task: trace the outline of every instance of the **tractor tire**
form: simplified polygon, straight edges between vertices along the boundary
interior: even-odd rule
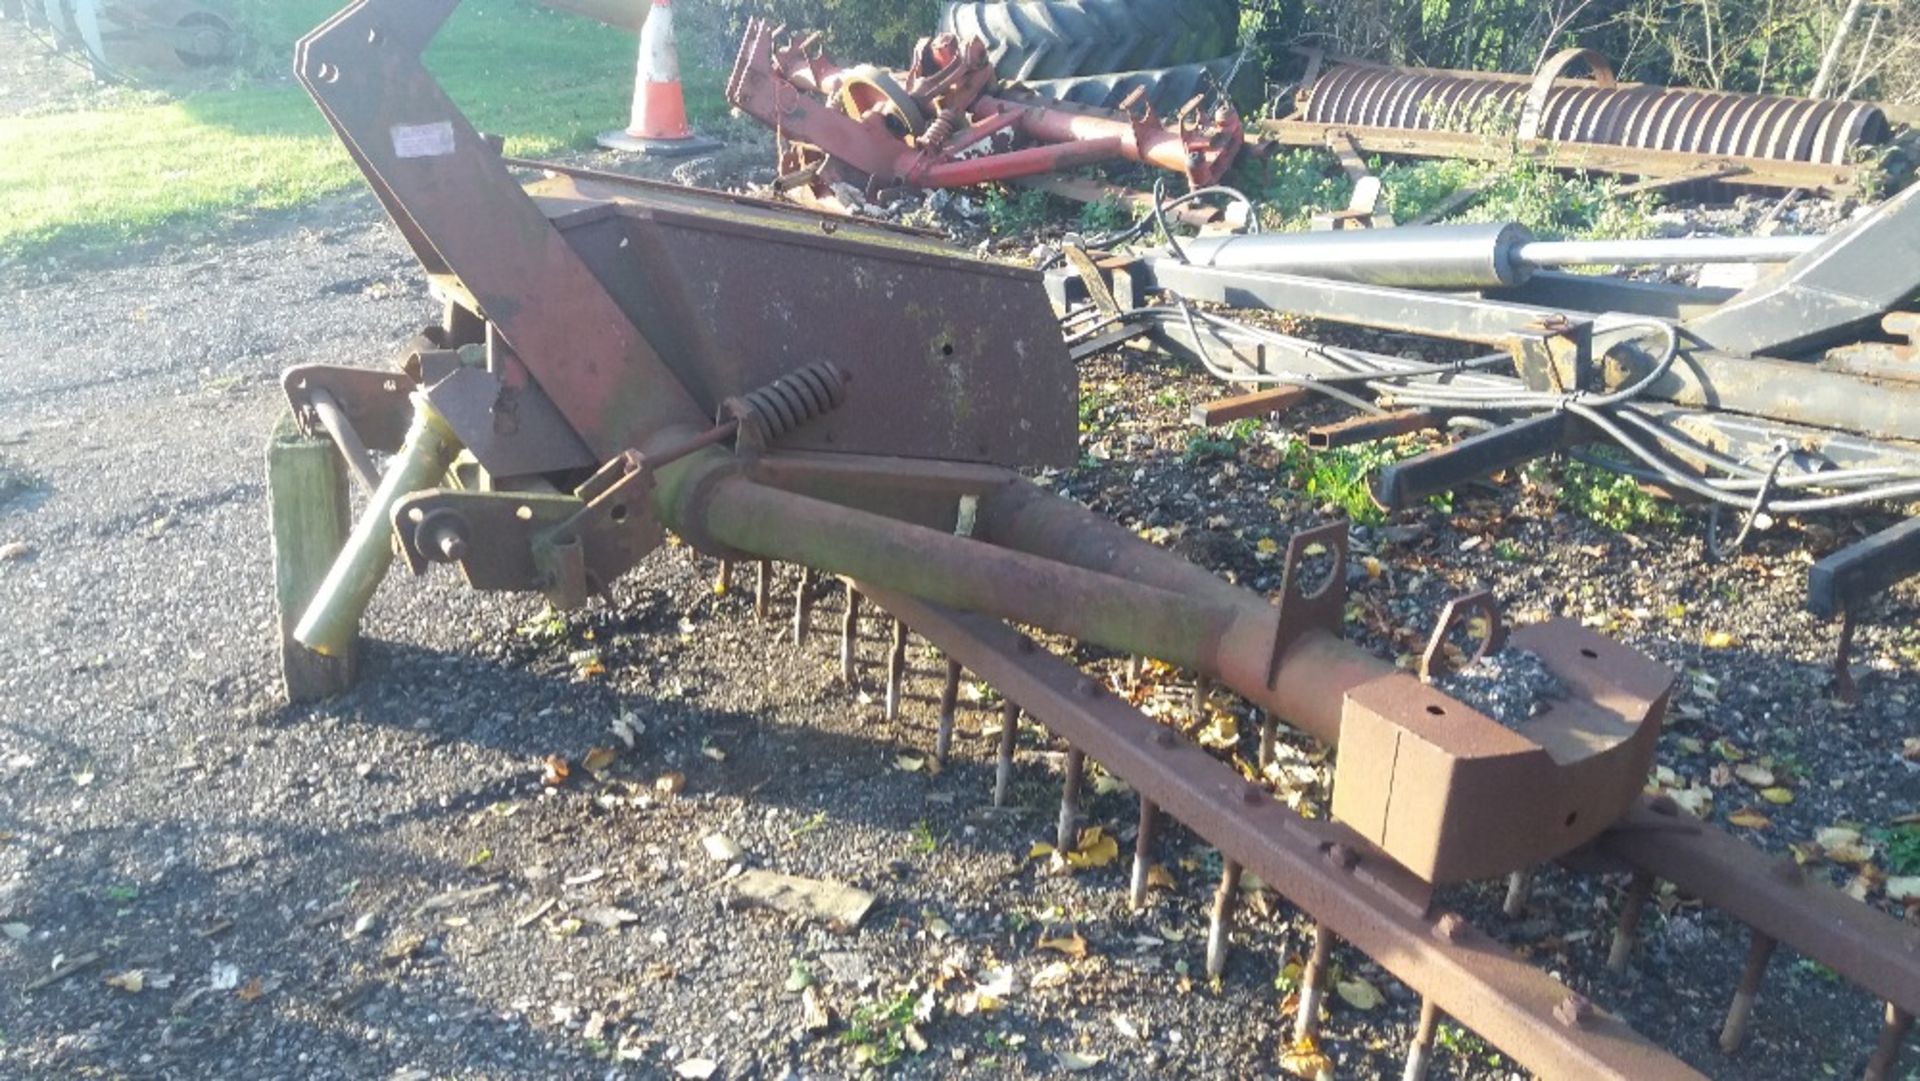
[[[1234,70],[1238,54],[1221,57],[1204,63],[1048,80],[1035,80],[1016,84],[1044,99],[1106,109],[1117,109],[1137,88],[1146,87],[1146,100],[1156,115],[1169,119],[1194,97],[1220,89],[1221,83]],[[1261,90],[1255,64],[1242,64],[1235,78],[1236,85],[1226,88],[1237,107],[1257,105]]]
[[[1202,62],[1232,50],[1238,38],[1238,0],[1016,0],[1012,2],[948,3],[942,15],[941,30],[963,37],[984,39],[1000,78],[1024,82],[1166,67]]]

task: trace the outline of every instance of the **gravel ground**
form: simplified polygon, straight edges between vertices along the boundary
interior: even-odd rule
[[[713,592],[713,564],[669,547],[621,585],[616,603],[553,619],[531,601],[465,593],[445,574],[388,583],[374,606],[363,688],[316,710],[279,705],[260,454],[285,366],[311,360],[381,364],[431,311],[413,261],[365,198],[354,196],[197,245],[144,252],[109,270],[13,268],[0,301],[10,360],[0,395],[0,473],[21,479],[0,509],[0,704],[0,977],[14,1000],[0,1018],[0,1074],[24,1077],[662,1077],[858,1076],[901,1046],[900,1072],[918,1076],[1273,1076],[1289,1019],[1288,980],[1307,939],[1296,912],[1259,893],[1223,985],[1199,979],[1215,855],[1178,832],[1162,846],[1169,885],[1138,915],[1125,907],[1124,859],[1064,876],[1028,854],[1052,833],[1058,746],[1024,731],[1014,810],[989,809],[991,707],[973,687],[954,763],[935,775],[928,764],[938,660],[919,651],[906,716],[884,722],[872,663],[857,694],[839,686],[828,633],[796,645],[783,618],[756,624],[747,597]],[[1770,823],[1746,835],[1776,849],[1844,821],[1879,827],[1920,805],[1920,775],[1901,749],[1915,735],[1920,601],[1910,587],[1882,603],[1858,639],[1865,703],[1843,708],[1825,690],[1833,632],[1799,611],[1806,561],[1876,523],[1835,518],[1782,523],[1731,564],[1705,565],[1694,524],[1613,533],[1559,510],[1549,477],[1358,531],[1352,635],[1391,655],[1413,651],[1444,598],[1478,584],[1496,589],[1518,621],[1555,611],[1602,627],[1684,671],[1657,781],[1717,817],[1760,806]],[[1450,902],[1713,1076],[1771,1078],[1857,1072],[1878,1024],[1865,998],[1783,955],[1758,1009],[1751,1047],[1733,1059],[1711,1048],[1711,1035],[1746,948],[1736,928],[1674,896],[1660,899],[1632,982],[1604,975],[1605,934],[1621,885],[1546,872],[1523,919],[1498,918],[1499,884],[1457,890]],[[1221,388],[1153,355],[1121,351],[1088,364],[1087,467],[1045,481],[1256,590],[1278,587],[1269,545],[1326,512],[1292,484],[1277,428],[1208,454],[1188,454],[1187,408]],[[1391,1072],[1418,1013],[1410,995],[1360,956],[1336,953],[1337,977],[1381,991],[1379,1005],[1333,1001],[1324,1045],[1348,1076]],[[875,892],[877,907],[851,932],[736,907],[728,879],[740,866],[837,879]],[[1278,773],[1290,801],[1324,804],[1325,755],[1290,741]],[[1459,1036],[1436,1076],[1506,1077],[1497,1057]],[[1115,789],[1090,801],[1089,823],[1128,843],[1134,801]],[[1252,727],[1222,698],[1207,737],[1245,754]],[[1185,699],[1174,674],[1157,672],[1139,695],[1151,711]],[[1765,802],[1735,765],[1763,767],[1791,802]],[[865,626],[867,660],[879,660],[885,628]],[[826,596],[816,625],[837,626],[837,602]]]

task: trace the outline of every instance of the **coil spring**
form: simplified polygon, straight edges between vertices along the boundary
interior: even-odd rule
[[[846,400],[850,378],[832,362],[820,361],[806,366],[742,396],[728,399],[723,406],[723,414],[739,421],[742,436],[763,446],[840,407]]]
[[[949,107],[942,110],[934,121],[930,123],[921,137],[922,146],[926,149],[937,149],[944,146],[963,119],[960,109]]]

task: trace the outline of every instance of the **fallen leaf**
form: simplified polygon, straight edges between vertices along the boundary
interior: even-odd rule
[[[1381,992],[1361,978],[1355,977],[1338,981],[1335,987],[1336,992],[1348,1005],[1361,1010],[1372,1010],[1383,1004],[1385,1000]]]
[[[133,969],[121,974],[107,977],[104,982],[110,986],[131,994],[137,994],[143,990],[146,982],[146,975],[144,971],[139,969]]]
[[[1769,827],[1771,822],[1758,808],[1745,808],[1729,815],[1727,820],[1729,824],[1742,828],[1753,829],[1764,829]]]
[[[261,978],[255,977],[249,981],[237,991],[236,996],[243,1002],[250,1003],[257,1000],[265,994],[265,988]]]
[[[1892,900],[1903,904],[1920,902],[1920,876],[1889,877],[1885,883],[1885,894]]]
[[[542,784],[547,787],[556,787],[565,782],[570,774],[570,767],[568,761],[563,757],[556,755],[548,755],[542,762],[543,768],[541,778]]]
[[[696,1058],[683,1061],[673,1069],[677,1076],[692,1081],[706,1081],[714,1076],[718,1069],[718,1065],[714,1060]]]
[[[1164,865],[1155,864],[1149,867],[1147,875],[1147,884],[1150,889],[1161,889],[1171,891],[1177,889],[1177,884],[1171,873]]]
[[[1052,845],[1042,842],[1037,842],[1031,846],[1027,858],[1029,860],[1044,858],[1052,854],[1055,850]]]
[[[1085,869],[1105,867],[1113,862],[1120,854],[1117,840],[1098,826],[1082,830],[1074,850],[1065,854],[1065,862],[1075,869]]]
[[[1792,803],[1794,799],[1794,795],[1792,791],[1783,787],[1770,787],[1761,790],[1759,794],[1761,798],[1776,805],[1784,805]]]
[[[1734,647],[1738,640],[1730,633],[1723,631],[1712,631],[1705,635],[1702,641],[1705,647],[1711,649],[1726,649]]]
[[[239,986],[239,971],[237,965],[229,963],[216,963],[211,966],[209,974],[209,986],[216,991],[231,990]]]
[[[1115,1013],[1112,1018],[1115,1028],[1126,1038],[1138,1041],[1142,1038],[1140,1030],[1134,1022],[1124,1015]]]
[[[13,941],[23,941],[30,935],[31,929],[27,924],[15,922],[0,924],[0,934]]]
[[[723,749],[710,745],[706,745],[701,748],[702,754],[712,760],[722,762],[726,761],[728,755]]]
[[[604,772],[613,765],[618,757],[618,752],[612,747],[593,747],[584,757],[582,761],[582,767],[590,773],[599,774]]]
[[[1910,761],[1920,761],[1920,736],[1904,737],[1903,746],[1903,757]]]
[[[1814,838],[1831,861],[1843,864],[1861,864],[1870,861],[1876,852],[1874,846],[1864,841],[1859,831],[1851,828],[1834,827],[1819,830]]]
[[[685,779],[684,774],[675,772],[662,775],[656,779],[653,786],[656,792],[664,796],[675,796],[685,788]]]
[[[1312,1036],[1306,1036],[1298,1040],[1282,1053],[1280,1060],[1281,1069],[1307,1081],[1319,1081],[1324,1078],[1330,1079],[1334,1072],[1334,1062],[1323,1053]]]
[[[832,1022],[831,1012],[815,987],[809,985],[802,990],[802,1025],[808,1031],[821,1031],[830,1027]]]
[[[1076,959],[1084,959],[1088,953],[1088,944],[1077,932],[1066,937],[1042,938],[1037,943],[1038,949],[1055,951]]]
[[[10,542],[4,545],[0,545],[0,563],[11,562],[24,559],[31,555],[33,550],[29,545],[23,542]]]
[[[1744,763],[1739,765],[1734,769],[1734,773],[1741,781],[1757,788],[1766,788],[1775,786],[1776,780],[1774,773],[1768,769],[1753,763]]]
[[[1104,1061],[1101,1057],[1081,1054],[1069,1051],[1057,1053],[1056,1058],[1062,1070],[1069,1073],[1085,1072],[1099,1065]]]
[[[905,772],[913,773],[920,772],[926,765],[926,758],[907,755],[900,755],[895,758],[894,763],[895,768]]]

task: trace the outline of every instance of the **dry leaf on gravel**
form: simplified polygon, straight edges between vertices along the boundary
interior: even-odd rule
[[[1885,881],[1885,892],[1889,899],[1902,904],[1920,903],[1920,876],[1891,877]]]
[[[714,1060],[696,1058],[684,1061],[677,1065],[674,1071],[679,1077],[693,1081],[706,1081],[714,1076],[718,1069],[718,1065]]]
[[[916,773],[925,768],[927,762],[926,758],[908,755],[899,755],[894,760],[895,768],[905,772]]]
[[[1756,808],[1745,808],[1729,815],[1727,820],[1730,825],[1750,829],[1765,829],[1771,825],[1771,820]]]
[[[1903,757],[1910,761],[1920,761],[1920,736],[1913,736],[1904,738],[1903,747]]]
[[[1119,847],[1116,839],[1099,826],[1082,829],[1075,849],[1064,856],[1066,863],[1076,870],[1106,867],[1119,856]]]
[[[1177,889],[1177,884],[1171,873],[1163,865],[1155,864],[1149,868],[1147,876],[1147,884],[1150,889],[1161,889],[1171,891]]]
[[[1783,787],[1769,787],[1760,791],[1761,798],[1776,805],[1784,805],[1792,803],[1795,797],[1792,791]]]
[[[542,762],[541,783],[547,787],[556,787],[565,782],[570,774],[570,767],[568,762],[564,757],[556,755],[548,755]]]
[[[1845,827],[1831,827],[1817,831],[1815,838],[1829,860],[1843,864],[1862,864],[1871,860],[1876,852],[1872,844],[1865,842],[1859,830]]]
[[[1056,1058],[1062,1070],[1068,1073],[1077,1073],[1089,1070],[1099,1065],[1104,1061],[1101,1057],[1088,1055],[1070,1051],[1057,1053]]]
[[[1037,948],[1061,953],[1077,960],[1086,958],[1089,946],[1081,935],[1075,933],[1065,937],[1043,938],[1038,941]]]
[[[743,851],[737,843],[723,833],[712,833],[702,839],[702,847],[710,858],[718,862],[732,862],[742,857]]]
[[[0,545],[0,564],[25,559],[33,553],[32,547],[23,542],[10,542],[4,545]]]
[[[1711,631],[1704,636],[1702,642],[1705,647],[1711,649],[1728,649],[1734,647],[1738,641],[1736,637],[1726,631]]]
[[[593,747],[584,757],[582,761],[582,767],[590,773],[597,774],[604,772],[614,764],[618,757],[618,751],[611,747]]]
[[[1334,1077],[1334,1062],[1320,1050],[1312,1036],[1306,1036],[1297,1041],[1283,1052],[1280,1058],[1280,1066],[1283,1071],[1306,1081],[1320,1081]]]
[[[31,929],[27,924],[14,922],[0,924],[0,934],[13,941],[23,941],[29,936]]]
[[[1054,961],[1044,966],[1029,980],[1029,986],[1037,990],[1042,990],[1062,986],[1071,981],[1073,973],[1070,965],[1063,961]]]
[[[262,997],[265,993],[265,987],[261,978],[255,977],[249,981],[237,991],[236,995],[242,1002],[251,1003]]]
[[[645,726],[632,712],[624,712],[611,722],[610,731],[631,751],[636,745],[637,737],[645,732]]]
[[[1383,994],[1365,980],[1357,977],[1337,981],[1335,988],[1336,992],[1348,1005],[1361,1010],[1372,1010],[1383,1004],[1385,1000]]]
[[[104,982],[109,986],[131,994],[137,994],[144,989],[146,982],[146,973],[140,969],[133,969],[120,974],[106,977]]]
[[[1751,763],[1743,763],[1734,768],[1734,774],[1743,782],[1757,788],[1767,788],[1775,786],[1776,780],[1774,773],[1767,768]]]

